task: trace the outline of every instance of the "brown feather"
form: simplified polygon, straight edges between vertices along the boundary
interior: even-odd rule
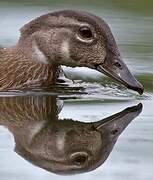
[[[56,82],[57,74],[58,69],[51,64],[44,64],[35,60],[32,60],[27,57],[20,51],[13,48],[8,49],[4,48],[6,49],[0,49],[0,90],[12,89],[23,88],[23,87],[39,85],[39,87],[45,87],[55,83]]]

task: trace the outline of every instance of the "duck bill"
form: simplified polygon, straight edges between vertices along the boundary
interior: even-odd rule
[[[143,87],[135,78],[131,73],[124,62],[122,60],[118,58],[119,59],[106,59],[103,64],[97,66],[96,69],[100,72],[101,72],[110,77],[111,77],[127,87],[128,88],[138,92],[140,95],[143,94],[144,89]]]
[[[129,124],[130,124],[133,119],[134,119],[142,112],[143,106],[140,102],[138,105],[130,107],[127,108],[122,111],[111,116],[94,123],[95,128],[100,132],[104,132],[104,130],[110,131],[110,133],[113,129],[113,132],[116,128],[118,131],[114,131],[117,133],[113,135],[117,136],[120,135],[123,131],[128,125]]]

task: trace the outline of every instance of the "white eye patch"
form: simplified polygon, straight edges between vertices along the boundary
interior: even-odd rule
[[[61,65],[70,66],[71,67],[75,67],[76,65],[76,63],[70,56],[69,42],[65,40],[65,42],[64,40],[62,44],[61,45],[61,57],[62,57],[61,61]]]
[[[57,138],[55,142],[57,143],[55,144],[58,150],[63,151],[64,149],[66,137],[66,133],[63,129],[63,131],[60,131],[57,136],[56,138]]]
[[[69,59],[70,57],[69,46],[69,42],[67,41],[63,41],[62,45],[61,46],[61,51],[63,60],[64,59]]]
[[[34,49],[33,50],[33,54],[32,54],[34,59],[39,60],[37,61],[41,62],[45,64],[48,64],[47,58],[43,52],[39,49],[36,43],[35,43],[33,47]]]
[[[41,128],[42,130],[45,124],[45,122],[43,121],[41,122],[37,122],[32,125],[32,129],[31,126],[29,130],[30,130],[30,131],[27,137],[28,143],[30,144],[33,139],[41,130]]]

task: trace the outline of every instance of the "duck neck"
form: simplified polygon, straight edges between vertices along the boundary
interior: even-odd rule
[[[4,90],[5,89],[14,89],[22,87],[30,87],[31,85],[35,87],[38,85],[38,87],[47,87],[50,85],[55,84],[56,81],[58,76],[58,66],[56,66],[50,63],[45,63],[41,61],[35,57],[30,56],[30,54],[22,49],[19,45],[9,48],[1,48],[0,51],[0,57],[1,61],[0,68],[0,89]]]

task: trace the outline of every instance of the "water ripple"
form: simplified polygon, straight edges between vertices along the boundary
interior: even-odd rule
[[[141,96],[135,92],[131,90],[126,89],[124,86],[113,83],[107,83],[103,84],[97,83],[77,82],[78,83],[60,85],[52,87],[49,89],[39,89],[41,88],[33,89],[26,89],[10,91],[0,92],[0,97],[13,96],[25,96],[52,95],[56,95],[63,98],[64,99],[79,99],[92,100],[118,101],[122,101],[141,100],[149,100],[153,99],[153,93],[147,92],[146,92]]]

